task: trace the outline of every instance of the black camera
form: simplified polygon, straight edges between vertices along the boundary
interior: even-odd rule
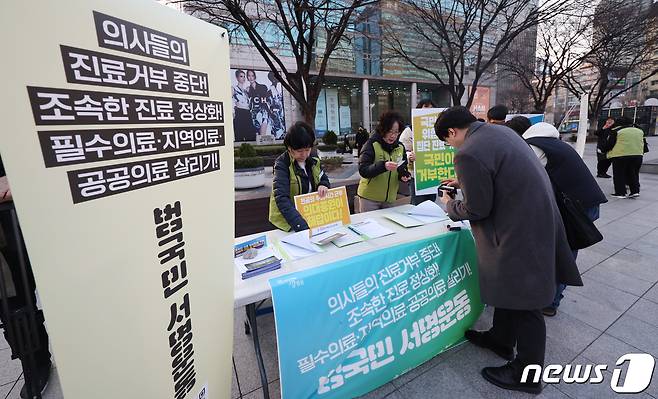
[[[455,198],[457,193],[457,188],[447,185],[440,185],[438,189],[438,193],[439,197],[443,197],[443,191],[446,191],[451,198]]]

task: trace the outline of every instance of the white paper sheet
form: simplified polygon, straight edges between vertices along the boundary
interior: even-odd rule
[[[294,260],[310,256],[317,254],[317,252],[308,250],[298,247],[294,245],[288,244],[280,240],[278,244],[281,249],[285,254],[287,259]]]
[[[409,216],[405,214],[394,212],[389,213],[381,215],[391,220],[406,228],[414,227],[424,225],[425,223],[419,220]]]
[[[318,245],[311,242],[308,230],[302,231],[287,235],[279,240],[282,242],[311,252],[318,253],[324,252]]]
[[[444,210],[440,206],[434,202],[429,200],[427,200],[414,207],[409,209],[406,213],[414,217],[419,216],[424,216],[447,219],[448,217]]]
[[[445,216],[444,217],[438,216],[440,217],[433,216],[413,215],[408,215],[411,217],[418,220],[424,224],[436,223],[437,222],[445,221],[449,220],[449,217]]]
[[[361,236],[347,227],[343,227],[340,231],[346,233],[343,237],[340,238],[333,241],[334,244],[339,247],[342,247],[365,241],[365,239]]]
[[[350,227],[360,234],[370,239],[377,238],[396,233],[390,229],[383,226],[377,222],[371,219],[367,219],[361,222],[353,224]]]

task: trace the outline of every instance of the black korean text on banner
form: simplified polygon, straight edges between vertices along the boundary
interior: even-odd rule
[[[208,77],[206,73],[182,69],[88,50],[61,45],[60,47],[66,76],[69,83],[74,83],[115,87],[200,96],[209,97],[208,82]]]
[[[79,203],[139,189],[220,170],[219,155],[218,151],[212,151],[144,161],[79,170],[69,171],[68,175],[69,183],[74,203]]]
[[[225,142],[224,130],[223,126],[197,127],[143,128],[121,129],[63,130],[53,131],[38,131],[45,167],[51,167],[126,158],[224,146]]]
[[[93,11],[99,47],[111,49],[168,61],[189,66],[189,60],[187,40],[180,38],[146,27],[95,11]]]
[[[159,250],[158,257],[160,268],[164,270],[161,275],[161,280],[164,298],[174,302],[169,305],[170,320],[166,330],[169,334],[168,341],[170,350],[172,374],[176,399],[183,399],[194,386],[196,379],[196,373],[194,363],[194,354],[190,296],[189,292],[185,288],[188,283],[187,277],[188,273],[185,252],[185,243],[183,235],[183,223],[180,200],[176,202],[153,210],[155,229]],[[175,298],[169,298],[180,291],[181,303]]]
[[[28,86],[27,88],[36,125],[73,125],[108,124],[154,124],[177,123],[224,123],[223,102],[203,100],[146,96],[129,94]]]

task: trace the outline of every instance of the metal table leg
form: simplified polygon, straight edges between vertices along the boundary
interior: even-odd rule
[[[263,359],[261,350],[260,345],[257,326],[256,313],[256,303],[251,303],[246,306],[247,317],[251,331],[251,333],[253,340],[256,357],[259,368],[264,399],[268,399],[270,398],[269,394],[268,383]]]

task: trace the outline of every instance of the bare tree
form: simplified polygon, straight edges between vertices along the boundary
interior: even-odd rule
[[[528,65],[518,61],[520,57],[513,51],[511,56],[501,57],[499,64],[499,73],[511,75],[520,82],[531,99],[534,113],[544,113],[549,99],[556,89],[566,77],[582,66],[586,59],[596,50],[591,44],[593,13],[586,14],[588,9],[583,9],[580,14],[558,15],[552,20],[538,25],[537,33],[536,63]]]
[[[514,114],[533,113],[532,108],[532,103],[530,94],[528,90],[523,86],[513,86],[507,93],[507,100],[504,104],[508,106],[510,113]]]
[[[313,124],[315,116],[317,100],[325,80],[325,75],[331,55],[347,40],[346,34],[353,23],[353,18],[360,9],[378,0],[353,0],[349,1],[337,0],[170,0],[169,3],[181,3],[188,12],[211,23],[225,27],[231,32],[232,38],[246,38],[252,43],[281,84],[299,104],[305,121]]]
[[[658,24],[654,6],[643,7],[637,2],[629,2],[621,0],[603,0],[597,7],[593,23],[593,46],[595,50],[588,56],[584,65],[566,76],[564,80],[566,87],[573,93],[579,96],[586,92],[589,96],[588,118],[590,122],[590,130],[595,130],[597,119],[603,108],[622,95],[649,79],[658,74],[658,58],[655,54],[658,50]],[[631,83],[627,82],[627,76],[634,73],[640,74],[640,78]]]
[[[401,24],[397,21],[385,25],[385,45],[394,56],[402,58],[408,63],[432,76],[449,90],[454,104],[461,104],[468,85],[466,106],[470,107],[478,85],[493,69],[498,58],[506,51],[517,36],[526,30],[560,15],[576,9],[577,0],[543,0],[539,6],[537,0],[400,0],[398,10],[405,23]]]

